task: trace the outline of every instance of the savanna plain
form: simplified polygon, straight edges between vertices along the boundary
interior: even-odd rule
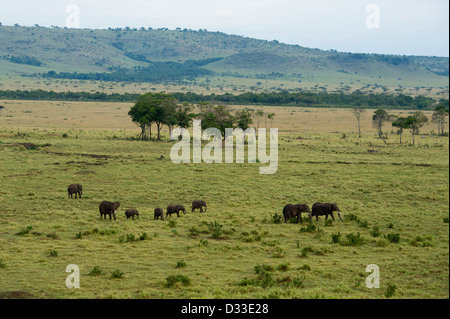
[[[358,138],[356,120],[348,109],[326,109],[283,107],[263,107],[264,112],[275,112],[275,119],[260,126],[279,128],[279,161],[277,173],[270,175],[259,175],[260,164],[174,164],[170,159],[170,149],[174,144],[164,130],[162,142],[142,142],[135,139],[139,131],[127,114],[132,103],[1,101],[0,125],[1,197],[0,228],[0,297],[29,298],[449,298],[449,137],[439,137],[431,133],[435,128],[433,122],[424,126],[412,147],[410,131],[404,131],[403,145],[388,123],[383,129],[388,133],[387,144],[378,138],[371,124],[372,110],[367,110],[362,121],[362,137]],[[310,207],[316,202],[334,202],[338,204],[344,221],[325,221],[324,216],[309,221],[306,213],[302,223],[283,222],[282,211],[285,204],[307,203]],[[153,209],[171,204],[184,204],[188,213],[167,218],[163,221],[153,219]],[[120,202],[116,220],[100,219],[98,206],[104,200]],[[80,268],[80,289],[67,289],[65,267],[74,263]],[[366,288],[366,266],[376,264],[380,270],[380,288]],[[82,199],[68,199],[67,186],[72,183],[83,184]],[[204,199],[208,206],[206,213],[190,212],[191,201]],[[126,219],[124,212],[132,207],[140,211],[139,219]],[[392,112],[409,114],[405,110]]]

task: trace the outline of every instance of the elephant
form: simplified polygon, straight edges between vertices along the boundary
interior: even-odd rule
[[[138,220],[139,218],[139,212],[135,209],[129,209],[125,211],[125,216],[126,214],[127,219],[132,218],[134,221],[135,216],[136,216]]]
[[[324,203],[316,202],[312,207],[312,216],[316,216],[316,220],[318,220],[318,216],[322,216],[325,215],[325,219],[327,219],[330,214],[334,222],[335,219],[333,213],[335,211],[337,211],[340,220],[343,221],[341,217],[339,208],[336,203]]]
[[[158,220],[160,217],[163,222],[164,220],[164,213],[162,208],[155,208],[154,211],[154,220]]]
[[[172,204],[168,206],[166,212],[166,217],[169,216],[170,216],[174,213],[178,214],[177,215],[178,218],[179,216],[179,212],[182,211],[183,211],[184,214],[186,214],[186,210],[184,206],[182,205],[176,205]]]
[[[104,214],[104,219],[106,219],[106,215],[109,215],[111,221],[111,214],[114,218],[115,221],[116,219],[116,210],[119,208],[120,204],[119,202],[114,202],[104,201],[100,204],[99,209],[100,213],[100,217],[101,219]]]
[[[287,204],[283,209],[283,212],[285,223],[294,217],[297,217],[297,222],[298,224],[299,219],[302,224],[302,220],[301,213],[304,212],[308,213],[309,218],[311,219],[311,212],[309,206],[306,204],[299,204],[295,205],[291,204]]]
[[[201,200],[194,200],[192,203],[192,211],[193,213],[195,209],[200,208],[200,213],[206,212],[207,208],[207,205],[205,201]],[[205,207],[205,209],[203,212],[203,207]]]
[[[75,198],[77,198],[79,195],[79,198],[81,198],[82,192],[82,185],[78,184],[72,184],[68,186],[68,196],[69,198],[73,198],[72,195],[75,194]]]

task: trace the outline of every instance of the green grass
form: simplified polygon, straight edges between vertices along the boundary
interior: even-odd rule
[[[259,175],[259,164],[174,164],[169,160],[170,142],[142,142],[127,140],[133,133],[120,132],[121,138],[113,139],[114,131],[74,130],[64,139],[62,130],[23,130],[24,135],[18,136],[15,130],[0,130],[0,162],[2,213],[0,219],[0,266],[1,291],[23,291],[40,298],[410,298],[449,298],[448,228],[449,190],[448,139],[438,139],[440,147],[384,145],[372,135],[359,140],[352,134],[341,140],[341,134],[311,134],[309,139],[291,139],[282,134],[280,138],[278,172],[272,175]],[[317,201],[338,203],[345,221],[324,224],[324,217],[299,224],[284,223],[281,217],[284,204],[302,202],[310,206]],[[153,208],[166,206],[171,203],[184,204],[189,213],[161,221],[153,220]],[[104,200],[121,202],[116,221],[100,219],[98,205]],[[64,269],[70,263],[80,267],[81,289],[66,289]],[[380,289],[367,289],[365,267],[370,264],[379,265],[381,274]],[[67,185],[78,182],[83,185],[83,199],[67,199]],[[209,206],[206,214],[192,214],[188,208],[194,199],[204,199]],[[141,213],[138,221],[127,220],[123,211],[134,207]],[[44,146],[34,150],[11,145],[26,142]],[[366,151],[376,147],[379,152],[372,154]]]

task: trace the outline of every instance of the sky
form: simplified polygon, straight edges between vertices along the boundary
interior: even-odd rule
[[[5,25],[16,24],[30,26],[37,24],[41,26],[78,26],[82,28],[105,29],[109,27],[144,27],[177,29],[177,27],[196,30],[204,29],[266,40],[275,40],[285,43],[326,50],[331,49],[344,52],[375,53],[408,55],[449,56],[449,0],[242,0],[76,0],[0,0],[0,21]]]

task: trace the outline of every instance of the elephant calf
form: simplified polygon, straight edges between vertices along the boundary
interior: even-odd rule
[[[104,201],[100,204],[99,209],[100,213],[100,217],[101,219],[103,215],[105,220],[106,219],[106,215],[109,215],[111,221],[111,214],[114,218],[115,221],[116,219],[116,210],[119,208],[120,204],[119,202],[114,202]]]
[[[306,204],[298,204],[294,205],[292,204],[288,204],[283,208],[283,212],[285,223],[294,217],[297,217],[297,224],[300,221],[302,224],[302,220],[301,213],[303,212],[307,213],[311,220],[311,212],[309,206]]]
[[[316,202],[312,207],[312,216],[316,216],[316,220],[318,220],[318,216],[321,216],[326,215],[325,219],[327,219],[330,214],[334,222],[335,219],[333,213],[335,211],[337,211],[340,220],[343,221],[340,215],[340,211],[336,203],[324,203]]]
[[[172,204],[168,206],[166,212],[166,217],[169,216],[170,216],[174,213],[178,214],[177,215],[178,218],[181,210],[184,214],[186,214],[186,210],[184,206],[182,205],[174,205]]]
[[[164,213],[162,208],[155,208],[154,213],[154,220],[158,220],[160,218],[163,222],[164,220]]]
[[[77,198],[79,195],[79,198],[81,198],[82,192],[82,185],[78,184],[72,184],[68,186],[68,196],[69,198],[73,198],[72,195],[75,194],[75,198]]]
[[[201,200],[196,200],[192,202],[192,212],[194,212],[194,210],[200,208],[200,213],[206,212],[207,206],[205,201]],[[205,207],[205,209],[203,212],[203,207]]]
[[[134,221],[135,216],[136,216],[138,220],[139,218],[139,212],[135,209],[129,209],[125,211],[125,216],[126,214],[127,219],[132,218]]]

